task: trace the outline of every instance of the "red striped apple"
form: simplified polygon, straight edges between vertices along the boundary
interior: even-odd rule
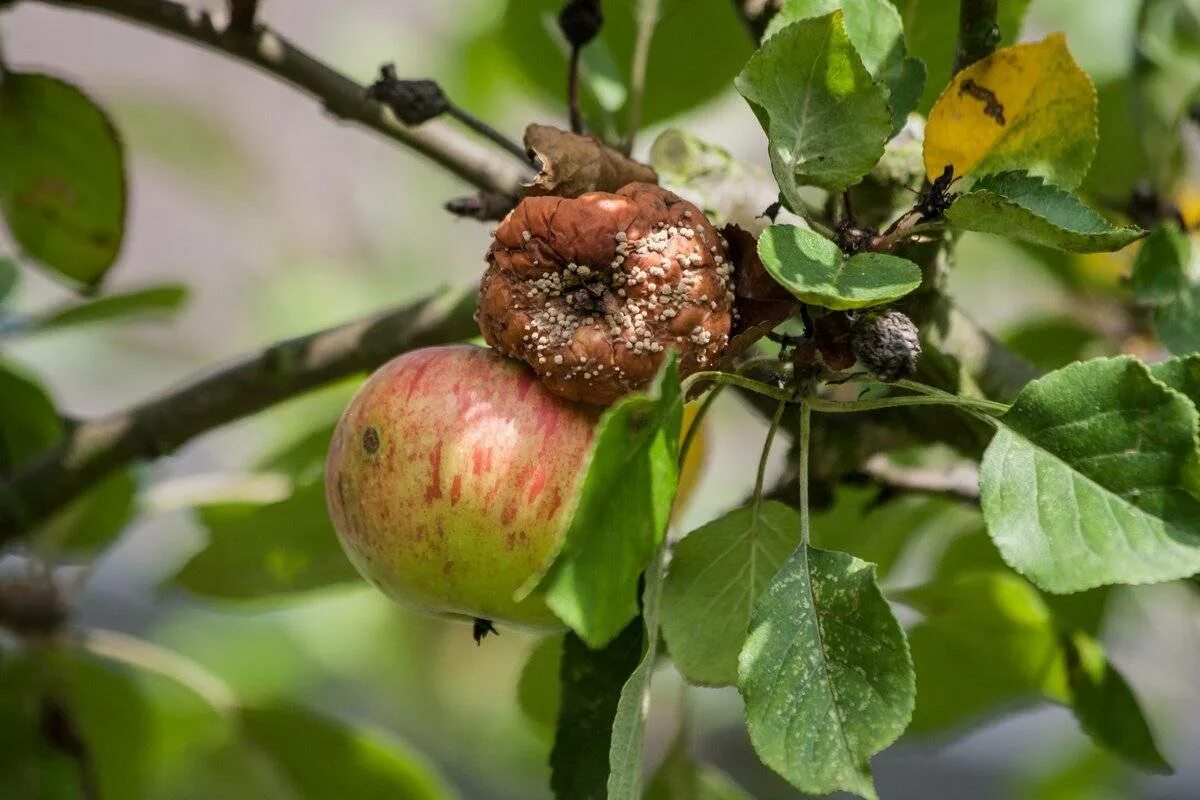
[[[360,573],[393,599],[429,611],[543,629],[560,626],[556,618],[537,596],[515,601],[514,592],[544,566],[569,524],[599,413],[552,396],[525,366],[481,347],[458,345],[422,349],[399,356],[376,371],[353,398],[336,429],[327,460],[326,491],[330,514],[348,557]]]

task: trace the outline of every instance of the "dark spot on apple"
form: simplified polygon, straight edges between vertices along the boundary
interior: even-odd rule
[[[369,454],[374,454],[379,450],[380,444],[380,438],[378,432],[373,426],[369,426],[364,430],[362,439],[364,450]]]

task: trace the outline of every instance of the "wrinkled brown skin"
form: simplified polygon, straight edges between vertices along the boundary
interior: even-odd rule
[[[478,321],[484,338],[499,352],[526,361],[553,393],[568,400],[605,406],[628,392],[644,387],[658,371],[669,347],[678,350],[682,375],[716,367],[729,340],[732,317],[732,265],[727,261],[724,241],[696,206],[653,184],[632,183],[615,193],[592,192],[576,198],[532,197],[524,199],[499,226],[488,254],[489,267],[482,281]],[[550,278],[579,281],[569,265],[588,268],[592,295],[581,300],[581,283],[575,282],[560,295],[536,283]],[[567,309],[579,321],[563,326],[546,323],[547,308]],[[657,234],[656,250],[638,251],[649,234]],[[638,310],[646,316],[640,323],[633,320]],[[680,264],[692,255],[695,263]],[[624,248],[618,234],[626,236]]]
[[[333,437],[326,464],[326,496],[330,516],[349,560],[365,578],[396,600],[433,613],[489,619],[544,631],[562,625],[537,595],[517,601],[513,594],[545,568],[569,526],[597,421],[596,410],[567,403],[551,395],[524,366],[483,347],[458,345],[420,349],[397,357],[371,376],[347,407]]]

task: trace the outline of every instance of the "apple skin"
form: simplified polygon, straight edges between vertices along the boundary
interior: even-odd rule
[[[472,344],[424,348],[396,357],[373,374],[354,396],[336,428],[326,463],[326,497],[330,514],[347,557],[364,577],[396,601],[435,613],[487,619],[535,629],[563,627],[538,596],[515,602],[512,594],[547,563],[569,524],[599,413],[552,396],[524,365]]]

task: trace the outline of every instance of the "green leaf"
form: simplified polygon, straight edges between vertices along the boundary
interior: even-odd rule
[[[638,614],[637,580],[664,538],[676,489],[682,405],[676,355],[672,350],[655,382],[645,393],[634,393],[619,400],[601,417],[575,512],[562,543],[545,575],[531,579],[549,607],[592,647],[602,647]]]
[[[1028,384],[1004,417],[982,460],[980,476],[982,506],[989,533],[1007,562],[1046,591],[1066,593],[1114,583],[1145,583],[1183,578],[1200,570],[1200,504],[1196,499],[1197,411],[1184,396],[1154,379],[1146,366],[1131,357],[1117,357],[1073,364]]]
[[[753,505],[734,510],[686,535],[674,548],[668,576],[664,582],[661,613],[663,634],[674,664],[689,682],[702,685],[730,685],[737,681],[738,656],[745,641],[754,604],[799,542],[800,526],[798,511],[778,501],[765,501],[756,513]]]
[[[75,86],[42,74],[8,72],[0,86],[0,153],[0,209],[15,240],[28,255],[56,272],[86,286],[95,286],[114,262],[122,242],[126,202],[123,146],[106,114]]]
[[[1145,239],[1134,261],[1131,274],[1131,284],[1136,302],[1147,305],[1162,306],[1173,302],[1188,288],[1187,267],[1190,260],[1190,244],[1188,238],[1181,230],[1177,222],[1172,221],[1159,224]]]
[[[1173,353],[1181,355],[1200,350],[1200,287],[1189,281],[1189,268],[1191,260],[1191,245],[1189,239],[1174,221],[1161,224],[1147,237],[1137,255],[1132,268],[1131,283],[1136,302],[1154,307],[1154,327],[1160,341]]]
[[[649,124],[674,116],[718,95],[726,87],[753,50],[733,6],[725,0],[662,0],[649,54],[644,96],[642,124]],[[582,93],[583,108],[592,128],[610,136],[625,131],[633,50],[637,35],[638,2],[606,3],[603,9],[605,18],[599,36],[582,49],[583,74]],[[569,50],[556,22],[562,0],[509,0],[499,30],[493,34],[513,68],[546,99],[562,106]]]
[[[132,470],[124,469],[113,474],[70,503],[37,528],[34,539],[39,547],[53,553],[61,552],[91,554],[105,548],[122,532],[133,516],[138,485]]]
[[[1150,366],[1151,375],[1157,380],[1185,395],[1195,407],[1200,408],[1200,353],[1157,363]]]
[[[1085,358],[1092,351],[1099,349],[1100,334],[1093,328],[1068,315],[1053,315],[1025,320],[1015,327],[1005,331],[1003,338],[1004,344],[1039,370],[1048,372]]]
[[[50,397],[34,378],[14,365],[0,361],[0,474],[7,472],[54,444],[63,434],[63,423]]]
[[[47,313],[30,321],[25,328],[40,332],[80,325],[129,317],[167,316],[181,309],[187,297],[187,288],[177,284],[168,284],[130,292],[115,294],[88,300]]]
[[[609,759],[610,765],[607,789],[607,800],[640,800],[642,779],[642,755],[644,747],[646,722],[649,711],[651,680],[658,653],[659,631],[659,611],[665,554],[660,551],[645,573],[642,610],[642,622],[644,628],[641,659],[622,688],[613,720]]]
[[[576,634],[568,633],[564,641],[560,676],[562,692],[554,745],[550,756],[551,787],[557,800],[607,800],[613,725],[623,687],[641,661],[643,652],[643,623],[636,618],[616,637],[601,650],[591,650]]]
[[[540,728],[548,732],[553,731],[560,705],[561,689],[559,679],[561,668],[563,645],[563,636],[553,636],[542,639],[530,653],[521,672],[517,689],[518,706],[527,718]]]
[[[693,760],[688,752],[686,738],[682,732],[676,738],[666,756],[652,779],[643,800],[753,800],[750,796],[722,772],[707,764],[700,764]]]
[[[240,726],[247,740],[269,757],[301,800],[338,800],[349,797],[359,800],[444,800],[454,795],[445,781],[412,752],[390,737],[356,729],[293,704],[280,702],[239,710]]]
[[[919,59],[906,58],[903,26],[899,12],[888,0],[788,0],[772,18],[763,36],[764,41],[795,22],[827,14],[839,9],[843,11],[846,31],[867,72],[887,89],[893,117],[893,133],[903,127],[907,114],[915,108],[923,89],[926,69]]]
[[[947,219],[955,228],[994,234],[1070,252],[1106,252],[1119,250],[1142,236],[1144,232],[1136,228],[1114,226],[1070,193],[1023,172],[1008,172],[984,177],[969,191],[957,198],[946,214]]]
[[[882,580],[889,576],[911,543],[937,541],[937,537],[960,536],[974,532],[983,533],[982,519],[977,510],[950,499],[910,494],[887,500],[876,487],[861,487],[842,484],[834,489],[834,502],[829,508],[813,513],[810,524],[812,545],[828,550],[841,550],[876,566],[876,575]],[[995,550],[985,536],[988,547]]]
[[[325,509],[323,460],[332,434],[329,427],[322,426],[306,434],[262,463],[267,473],[282,473],[290,478],[290,494],[271,503],[221,502],[200,506],[197,519],[209,534],[208,545],[193,556],[173,578],[174,583],[200,595],[235,600],[298,593],[360,579],[344,554]]]
[[[772,170],[783,196],[793,208],[801,208],[800,186],[811,185],[837,192],[860,181],[881,157],[892,128],[891,113],[883,90],[875,84],[855,51],[844,26],[841,10],[832,14],[795,23],[776,33],[753,55],[735,81],[736,88],[750,104],[767,133]]]
[[[33,757],[51,751],[65,756],[76,776],[81,768],[76,752],[83,752],[93,791],[87,795],[102,798],[149,798],[173,796],[168,789],[186,770],[189,761],[221,742],[230,730],[219,713],[191,689],[158,674],[63,643],[36,647],[0,662],[0,718],[7,719],[15,701],[24,709],[24,720],[16,719],[17,731],[4,724],[0,740],[39,738]],[[62,745],[47,747],[43,733],[45,724],[52,724]],[[20,691],[19,699],[9,694]]]
[[[1170,771],[1156,746],[1143,713],[1126,682],[1107,660],[1101,646],[1083,631],[1064,636],[1049,605],[1028,582],[1008,572],[995,569],[940,577],[932,583],[899,593],[896,598],[923,613],[924,619],[910,630],[909,639],[916,668],[918,703],[909,732],[926,733],[956,726],[981,716],[1042,699],[1070,706],[1087,734],[1101,746],[1151,771]]]
[[[1073,699],[1072,706],[1083,730],[1099,744],[1146,770],[1161,773],[1171,773],[1172,769],[1160,752],[1138,702],[1126,680],[1108,661],[1101,646],[1087,635],[1077,634],[1066,641],[1067,673]]]
[[[746,703],[747,727],[755,749],[762,761],[803,791],[820,795],[841,789],[869,798],[876,797],[868,759],[897,739],[907,726],[913,712],[915,692],[913,668],[904,633],[874,582],[873,566],[845,554],[802,546],[790,557],[755,606],[748,639],[739,659],[739,689]]]
[[[916,289],[921,284],[921,271],[917,265],[906,259],[885,254],[867,252],[848,257],[831,241],[812,231],[791,225],[777,224],[767,228],[758,239],[758,252],[767,271],[782,285],[801,301],[837,310],[857,309],[891,302]]]
[[[315,482],[295,487],[292,494],[284,500],[270,504],[226,503],[202,507],[197,520],[208,531],[208,545],[191,558],[173,578],[174,583],[194,593],[214,598],[238,600],[297,593],[358,580],[357,574],[346,559],[326,513],[323,483]]]
[[[20,278],[19,269],[15,261],[9,257],[0,256],[0,305],[2,305],[16,286]]]
[[[1176,355],[1185,355],[1200,351],[1200,285],[1192,284],[1173,301],[1156,309],[1154,313],[1154,329],[1160,341],[1167,350]]]
[[[896,599],[922,612],[924,619],[909,630],[909,641],[916,672],[917,703],[909,731],[916,734],[936,732],[957,727],[990,713],[1046,698],[1068,703],[1069,693],[1060,637],[1050,612],[1035,589],[1028,582],[1005,570],[967,572],[942,578],[925,585],[898,593]]]

